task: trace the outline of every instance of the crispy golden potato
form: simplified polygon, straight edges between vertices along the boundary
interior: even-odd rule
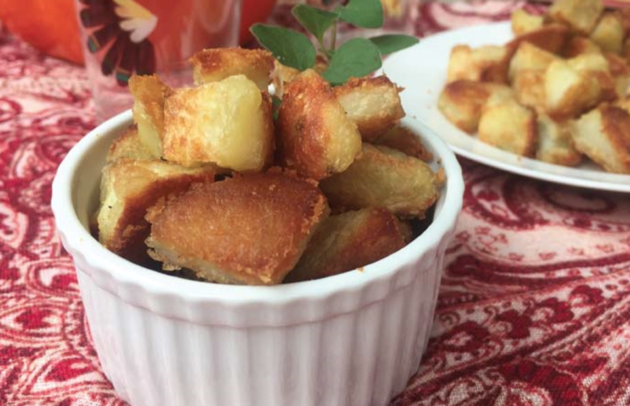
[[[115,161],[126,158],[138,160],[152,160],[156,158],[147,147],[141,142],[136,125],[132,125],[116,138],[109,148],[106,159],[107,163],[115,162]]]
[[[375,207],[383,207],[400,217],[406,218],[415,217],[423,218],[427,209],[434,204],[438,197],[438,181],[435,174],[427,164],[418,159],[408,156],[401,152],[381,146],[374,146],[364,143],[361,156],[344,172],[332,176],[322,181],[320,186],[330,203],[332,208],[338,211]]]
[[[614,106],[618,107],[624,110],[630,114],[630,98],[626,97],[622,98],[618,99],[620,100],[615,101]]]
[[[553,54],[527,42],[523,42],[519,46],[510,63],[509,68],[508,75],[510,82],[513,82],[519,71],[524,70],[540,70],[544,71],[553,61],[560,59],[559,57]]]
[[[133,111],[133,117],[138,129],[140,140],[156,159],[162,157],[162,141],[164,129],[164,108],[165,98],[171,95],[172,90],[155,75],[147,76],[143,76],[133,75],[129,81],[129,89],[134,98]]]
[[[194,54],[190,61],[193,68],[193,77],[196,85],[207,83],[217,82],[234,75],[243,75],[255,83],[261,91],[266,91],[271,80],[271,73],[274,68],[274,59],[271,53],[265,50],[259,49],[225,48],[214,48],[201,51]]]
[[[508,43],[505,47],[507,50],[508,60],[519,47],[523,42],[527,42],[537,47],[557,55],[564,47],[570,36],[568,27],[562,24],[553,23],[518,36]]]
[[[575,123],[572,134],[574,143],[577,150],[583,153],[607,171],[617,173],[630,174],[630,114],[621,108],[604,103],[597,108],[581,116]]]
[[[532,109],[523,106],[514,100],[508,100],[504,102],[485,109],[484,110],[479,123],[479,140],[494,146],[500,149],[522,156],[533,156],[536,150],[537,137],[536,114]]]
[[[582,156],[575,148],[572,139],[572,126],[570,122],[556,122],[551,120],[548,116],[538,115],[538,145],[536,153],[536,159],[549,163],[566,166],[574,166],[578,164],[582,161]]]
[[[590,35],[590,39],[599,46],[600,49],[605,52],[620,54],[622,50],[625,33],[625,31],[619,14],[610,12],[605,12]]]
[[[408,155],[422,160],[426,162],[432,161],[433,155],[422,143],[418,135],[411,129],[403,125],[398,124],[382,136],[375,140],[375,144],[383,146],[400,151]]]
[[[473,49],[466,45],[456,45],[451,51],[447,74],[447,83],[453,82],[459,80],[465,80],[500,83],[505,83],[507,78],[507,70],[511,54],[506,47],[498,46],[484,46]]]
[[[581,54],[588,54],[592,53],[597,54],[601,54],[602,52],[598,45],[594,42],[587,38],[583,36],[572,36],[566,43],[561,55],[567,58],[571,58],[577,56]]]
[[[240,171],[260,171],[269,165],[273,159],[274,137],[271,100],[268,94],[262,93],[254,83],[243,75],[236,75],[217,82],[207,83],[194,88],[178,88],[173,95],[167,98],[165,106],[164,147],[163,155],[168,160],[186,166],[193,166],[210,163],[215,164],[220,167]]]
[[[582,34],[588,35],[594,28],[604,7],[602,0],[558,0],[552,4],[548,11],[548,15],[555,21],[569,25],[574,30]]]
[[[534,108],[539,113],[545,112],[546,106],[545,83],[545,70],[533,69],[531,70],[519,70],[516,75],[512,84],[516,98],[520,103],[528,107]]]
[[[289,67],[282,64],[278,61],[274,59],[274,69],[271,75],[272,80],[275,90],[274,95],[282,99],[286,86],[299,75],[300,71],[294,68]]]
[[[405,114],[400,101],[399,93],[402,89],[398,87],[385,76],[377,77],[352,78],[345,84],[334,88],[335,95],[351,120],[355,122],[364,142],[372,142],[378,137],[384,134],[403,118]]]
[[[409,225],[400,221],[386,209],[380,208],[372,208],[355,211],[351,211],[326,218],[317,229],[296,267],[285,277],[285,282],[296,282],[323,278],[353,270],[375,262],[395,252],[405,246],[412,234]]]
[[[287,86],[280,109],[277,122],[278,130],[278,157],[283,166],[296,169],[302,175],[318,180],[347,169],[361,151],[361,136],[356,125],[348,116],[328,83],[313,70],[306,70],[299,75]]]
[[[122,158],[104,167],[101,185],[101,204],[97,217],[99,240],[106,248],[129,259],[136,259],[147,251],[143,247],[144,239],[149,235],[149,226],[144,217],[148,208],[154,204],[160,198],[167,195],[183,192],[194,182],[211,182],[214,178],[214,171],[209,168],[202,168],[190,169],[161,161],[137,161],[132,159]]]
[[[544,22],[544,16],[533,15],[529,13],[523,9],[519,9],[512,12],[511,19],[511,25],[514,35],[518,36],[538,29],[542,27]]]
[[[600,54],[583,54],[567,60],[567,62],[573,69],[594,79],[597,80],[600,90],[600,97],[599,101],[608,101],[615,100],[617,97],[615,82],[610,72],[610,66],[607,58]]]
[[[601,90],[597,75],[592,75],[584,72],[580,72],[565,61],[559,60],[552,63],[545,72],[545,80],[546,111],[555,119],[560,119],[572,117],[598,104],[601,98]]]
[[[605,54],[605,57],[608,63],[610,73],[613,79],[614,79],[616,92],[618,97],[621,98],[625,97],[628,87],[630,84],[630,69],[625,59],[617,55],[613,54]]]
[[[328,215],[329,211],[325,197],[318,188],[315,181],[302,179],[292,174],[272,170],[266,173],[240,175],[218,182],[198,185],[178,198],[165,201],[153,208],[146,217],[151,222],[151,236],[146,240],[153,258],[163,262],[165,271],[186,268],[193,270],[200,278],[214,282],[232,284],[271,285],[280,283],[288,272],[296,265],[318,223]]]
[[[513,98],[513,93],[511,89],[504,85],[477,82],[468,80],[459,80],[445,85],[438,100],[438,107],[442,113],[449,121],[462,130],[469,133],[473,133],[476,131],[483,107],[491,96],[499,100]]]

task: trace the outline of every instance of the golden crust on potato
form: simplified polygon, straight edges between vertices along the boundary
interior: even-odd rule
[[[617,13],[605,12],[590,35],[590,39],[599,46],[600,49],[605,52],[620,54],[622,50],[625,33],[620,16]]]
[[[103,245],[112,251],[130,259],[137,259],[146,251],[143,247],[143,242],[149,233],[149,227],[144,217],[148,208],[163,196],[183,192],[194,182],[212,182],[214,178],[214,171],[209,168],[190,169],[161,161],[138,161],[131,159],[122,158],[104,167],[101,185],[101,205],[97,217],[99,240]]]
[[[579,33],[588,35],[594,28],[604,7],[602,0],[558,0],[552,4],[548,11],[548,15],[555,21],[566,24]]]
[[[361,156],[344,172],[332,176],[322,181],[320,185],[334,210],[339,211],[375,207],[382,207],[386,208],[398,216],[406,218],[416,217],[423,218],[427,209],[434,204],[438,197],[438,181],[435,174],[427,164],[418,159],[408,156],[401,152],[385,147],[372,145],[364,143]]]
[[[560,59],[559,57],[545,50],[527,42],[523,42],[519,46],[516,52],[510,62],[508,74],[509,79],[512,83],[520,70],[540,70],[544,71],[553,61]]]
[[[466,45],[458,45],[452,48],[447,73],[447,83],[453,82],[459,80],[466,80],[486,82],[505,83],[507,78],[507,68],[511,57],[511,53],[506,47],[498,46],[484,46],[472,49]]]
[[[519,102],[525,106],[534,108],[539,113],[544,112],[546,108],[545,83],[544,79],[545,75],[544,70],[532,69],[534,70],[519,70],[516,75],[512,84],[516,98]]]
[[[606,171],[615,173],[630,174],[630,114],[621,108],[604,103],[597,108],[581,116],[575,123],[572,134],[574,143],[577,150],[583,153],[596,163],[605,168]]]
[[[222,48],[216,48],[212,49],[206,49],[193,55],[190,61],[193,68],[193,76],[195,84],[199,85],[205,83],[217,82],[234,75],[244,75],[255,83],[261,91],[266,91],[271,80],[271,73],[274,68],[274,58],[270,52],[262,49]]]
[[[553,119],[562,119],[575,116],[598,104],[601,98],[601,89],[599,84],[598,75],[593,75],[578,71],[565,61],[562,60],[558,61],[554,61],[548,68],[545,74],[545,84],[546,110]]]
[[[511,41],[505,46],[508,52],[510,58],[523,42],[526,42],[551,53],[558,54],[564,47],[570,35],[569,30],[565,25],[552,23],[543,27],[518,36]]]
[[[262,93],[254,83],[243,75],[236,75],[217,82],[207,83],[194,88],[177,89],[174,94],[167,99],[165,105],[165,123],[163,155],[168,160],[186,166],[192,166],[211,163],[223,168],[239,171],[260,171],[269,165],[273,157],[274,137],[271,100],[267,93]]]
[[[542,27],[544,22],[544,17],[539,15],[533,15],[529,13],[523,9],[519,9],[512,12],[511,19],[511,25],[513,33],[517,36],[533,31]]]
[[[136,125],[132,125],[116,138],[109,148],[106,159],[107,163],[115,162],[115,161],[126,158],[138,160],[152,160],[156,158],[153,155],[145,145],[141,142]]]
[[[399,93],[402,89],[398,87],[385,76],[376,77],[352,78],[345,84],[334,88],[335,95],[351,120],[355,122],[363,140],[369,142],[384,134],[403,118],[405,114],[400,101]]]
[[[300,71],[294,68],[286,66],[282,64],[278,61],[274,59],[274,69],[271,75],[272,80],[274,87],[274,95],[280,98],[283,96],[285,87],[296,77],[300,74]]]
[[[316,227],[330,213],[325,198],[314,181],[302,179],[294,175],[271,169],[268,173],[241,175],[218,182],[198,185],[178,198],[169,200],[153,209],[147,217],[151,224],[151,234],[147,241],[152,257],[165,263],[165,269],[189,268],[201,278],[209,281],[232,284],[271,285],[280,283],[298,261]]]
[[[572,134],[571,136],[572,127],[571,123],[567,121],[563,122],[556,122],[552,120],[547,116],[538,116],[538,145],[536,153],[536,159],[549,163],[566,166],[574,166],[578,164],[582,161],[582,155],[576,150],[572,140]]]
[[[287,276],[284,282],[296,282],[317,279],[334,275],[353,270],[375,262],[395,252],[405,246],[411,233],[409,225],[400,221],[386,209],[380,208],[371,208],[334,215],[324,219],[315,232],[304,253],[295,268]]]
[[[608,53],[604,55],[608,62],[609,68],[610,73],[614,80],[616,92],[618,97],[622,98],[626,95],[628,87],[630,83],[630,69],[627,64],[625,59],[617,55]]]
[[[280,107],[277,121],[278,133],[278,157],[283,166],[296,169],[302,175],[318,180],[347,169],[361,152],[361,136],[356,125],[348,116],[328,83],[313,70],[307,70],[298,75],[287,87]]]
[[[375,141],[375,144],[383,146],[400,151],[408,155],[422,160],[426,162],[432,161],[433,155],[423,144],[420,140],[419,136],[411,129],[403,125],[398,124]]]
[[[521,105],[514,100],[509,100],[484,109],[479,124],[479,140],[494,146],[500,149],[522,156],[531,156],[535,153],[537,140],[536,113],[531,109]]]
[[[447,84],[442,91],[438,100],[438,107],[447,119],[456,126],[465,132],[472,133],[476,131],[481,114],[483,106],[491,96],[498,98],[511,98],[513,94],[511,89],[504,85],[485,83],[467,80],[459,80]]]
[[[129,89],[134,98],[133,111],[134,122],[137,126],[140,139],[145,146],[155,158],[160,158],[162,154],[162,141],[164,129],[164,107],[165,99],[172,93],[172,89],[162,82],[156,75],[146,76],[133,75],[129,81]]]
[[[592,53],[597,54],[601,54],[601,50],[598,45],[589,39],[583,36],[573,36],[567,41],[561,55],[567,58],[571,58],[577,56],[581,54],[588,54]]]

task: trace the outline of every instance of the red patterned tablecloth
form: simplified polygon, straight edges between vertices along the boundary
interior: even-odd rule
[[[455,241],[449,249],[431,341],[417,375],[411,379],[407,389],[393,400],[393,405],[630,405],[630,197],[571,188],[526,179],[463,161],[467,187],[464,206]],[[0,38],[0,405],[31,405],[123,405],[102,373],[91,342],[72,264],[56,236],[50,206],[51,184],[56,168],[68,149],[95,125],[85,74],[81,68],[41,55],[23,43],[5,36]],[[508,18],[510,10],[524,3],[476,2],[449,6],[431,3],[420,5],[414,17],[417,33],[422,36],[444,29]]]

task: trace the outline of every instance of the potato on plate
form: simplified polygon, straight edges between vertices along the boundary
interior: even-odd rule
[[[555,21],[569,25],[575,31],[579,33],[588,35],[593,30],[604,8],[602,0],[559,0],[554,2],[548,11],[548,15]]]
[[[104,167],[101,185],[101,204],[97,217],[99,240],[106,248],[129,259],[139,259],[146,251],[143,243],[149,232],[149,226],[144,217],[148,208],[163,196],[184,192],[193,182],[212,182],[214,178],[214,171],[209,168],[199,168],[191,169],[161,161],[138,161],[131,159],[121,158]]]
[[[334,88],[335,95],[352,121],[356,124],[364,142],[372,142],[378,137],[384,134],[403,118],[405,114],[400,101],[399,93],[402,89],[395,85],[385,75],[376,77],[352,78],[345,84]]]
[[[528,32],[533,31],[542,27],[544,23],[544,17],[540,15],[533,15],[529,13],[523,9],[519,9],[512,12],[511,17],[511,25],[513,33],[517,36]]]
[[[617,98],[617,94],[615,82],[611,74],[610,65],[608,59],[601,54],[583,54],[567,60],[567,62],[572,68],[588,77],[595,79],[598,83],[600,90],[600,101],[610,101]]]
[[[573,131],[573,139],[576,149],[604,168],[607,172],[630,174],[630,114],[621,108],[605,103],[581,116],[575,123]]]
[[[152,258],[162,262],[165,270],[184,268],[192,269],[198,277],[208,281],[230,284],[269,285],[281,283],[285,276],[297,263],[317,226],[329,213],[325,197],[318,188],[315,181],[302,179],[295,175],[272,169],[266,173],[239,175],[219,182],[199,184],[178,198],[164,200],[151,209],[147,217],[151,224],[151,234],[147,241]]]
[[[590,74],[578,71],[567,62],[562,60],[552,62],[546,71],[545,76],[545,84],[546,112],[555,119],[561,119],[575,116],[598,104],[601,99],[601,89],[597,75]]]
[[[536,150],[537,138],[536,113],[531,109],[521,105],[516,100],[509,100],[484,109],[479,124],[478,136],[480,141],[484,142],[503,150],[522,156],[533,156]]]
[[[514,90],[515,96],[519,103],[523,104],[525,106],[534,108],[539,113],[544,112],[546,108],[545,83],[545,71],[536,69],[527,69],[518,71],[513,81],[512,86]]]
[[[488,83],[484,83],[467,80],[459,80],[447,84],[442,91],[438,100],[438,108],[450,122],[462,130],[468,133],[473,133],[476,131],[484,104],[492,97],[496,100],[507,99],[514,97],[511,89],[504,85]]]
[[[473,49],[466,45],[456,45],[451,51],[447,73],[447,83],[453,82],[459,80],[465,80],[500,83],[505,83],[507,78],[507,69],[511,55],[511,53],[506,47],[498,46],[484,46]]]
[[[561,55],[567,58],[571,58],[583,54],[601,54],[602,52],[598,45],[591,40],[583,36],[573,36],[567,41]]]
[[[510,62],[508,74],[510,82],[513,82],[519,71],[524,70],[539,70],[544,71],[553,61],[561,59],[559,57],[543,49],[531,44],[528,42],[522,42],[519,46],[516,52]]]
[[[143,76],[133,75],[129,81],[129,89],[134,98],[134,103],[132,108],[134,121],[137,126],[140,139],[142,142],[155,158],[160,158],[162,155],[162,141],[164,129],[164,108],[165,100],[173,91],[155,75],[147,76]]]
[[[163,147],[164,159],[186,166],[194,166],[211,163],[223,168],[239,171],[260,171],[269,165],[273,159],[274,135],[271,100],[267,93],[262,93],[254,83],[243,75],[229,77],[218,82],[206,83],[194,88],[184,88],[178,89],[166,99]]]
[[[318,74],[313,70],[307,70],[298,75],[287,87],[280,107],[277,121],[278,133],[278,158],[283,166],[295,169],[302,175],[318,180],[347,169],[361,152],[361,137],[356,124],[347,116],[343,107],[337,99],[330,85]]]
[[[602,51],[611,53],[620,54],[622,50],[625,33],[621,18],[618,14],[610,12],[605,12],[590,35],[590,39],[596,44],[597,44]]]
[[[261,91],[266,91],[271,80],[271,73],[274,68],[274,58],[270,52],[262,49],[222,48],[215,48],[204,50],[196,53],[190,60],[193,70],[193,77],[196,85],[220,81],[228,77],[236,75],[243,75],[255,83]]]
[[[522,43],[526,42],[551,53],[558,54],[564,48],[567,41],[570,37],[569,28],[562,24],[552,23],[537,29],[518,36],[504,46],[508,51],[508,60],[519,47]]]
[[[137,160],[154,160],[155,158],[151,151],[141,142],[136,125],[132,125],[116,138],[109,148],[106,159],[107,163],[115,162],[115,161],[126,158]]]
[[[409,225],[399,220],[387,210],[382,208],[371,208],[334,215],[324,219],[315,232],[299,262],[293,270],[287,275],[285,282],[296,282],[317,279],[334,275],[353,270],[375,262],[397,251],[406,245],[411,237],[411,229]]]
[[[605,57],[608,63],[610,73],[613,79],[614,79],[616,92],[618,97],[621,98],[625,97],[627,91],[630,84],[630,69],[624,58],[614,54],[606,54]]]
[[[426,149],[419,137],[413,130],[401,124],[398,124],[382,136],[375,140],[375,144],[394,149],[404,153],[407,155],[420,159],[426,162],[430,162],[433,158],[432,153]]]
[[[406,155],[401,152],[385,147],[371,145],[364,142],[362,155],[345,171],[325,179],[320,183],[320,187],[326,196],[332,208],[337,211],[352,210],[375,207],[383,207],[400,217],[407,218],[416,217],[423,218],[427,209],[434,204],[438,197],[439,182],[435,174],[427,164],[420,160]]]
[[[536,159],[549,163],[566,166],[574,166],[578,164],[582,161],[582,154],[575,149],[572,138],[572,123],[568,121],[562,122],[556,122],[552,120],[547,116],[538,115],[538,144],[536,154]]]

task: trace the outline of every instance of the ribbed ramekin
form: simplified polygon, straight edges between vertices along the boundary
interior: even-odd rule
[[[127,261],[104,248],[88,232],[89,219],[97,207],[101,172],[109,145],[118,134],[131,123],[131,112],[126,112],[104,123],[88,134],[70,151],[60,166],[53,183],[52,207],[63,244],[74,260],[86,313],[96,349],[104,371],[120,396],[134,406],[335,406],[353,406],[384,405],[402,389],[419,364],[430,332],[446,247],[453,233],[462,204],[463,184],[461,170],[453,154],[439,138],[424,126],[412,120],[405,123],[423,134],[423,140],[445,171],[447,180],[432,223],[422,235],[399,251],[362,269],[319,280],[271,287],[230,286],[191,281],[160,274]]]

